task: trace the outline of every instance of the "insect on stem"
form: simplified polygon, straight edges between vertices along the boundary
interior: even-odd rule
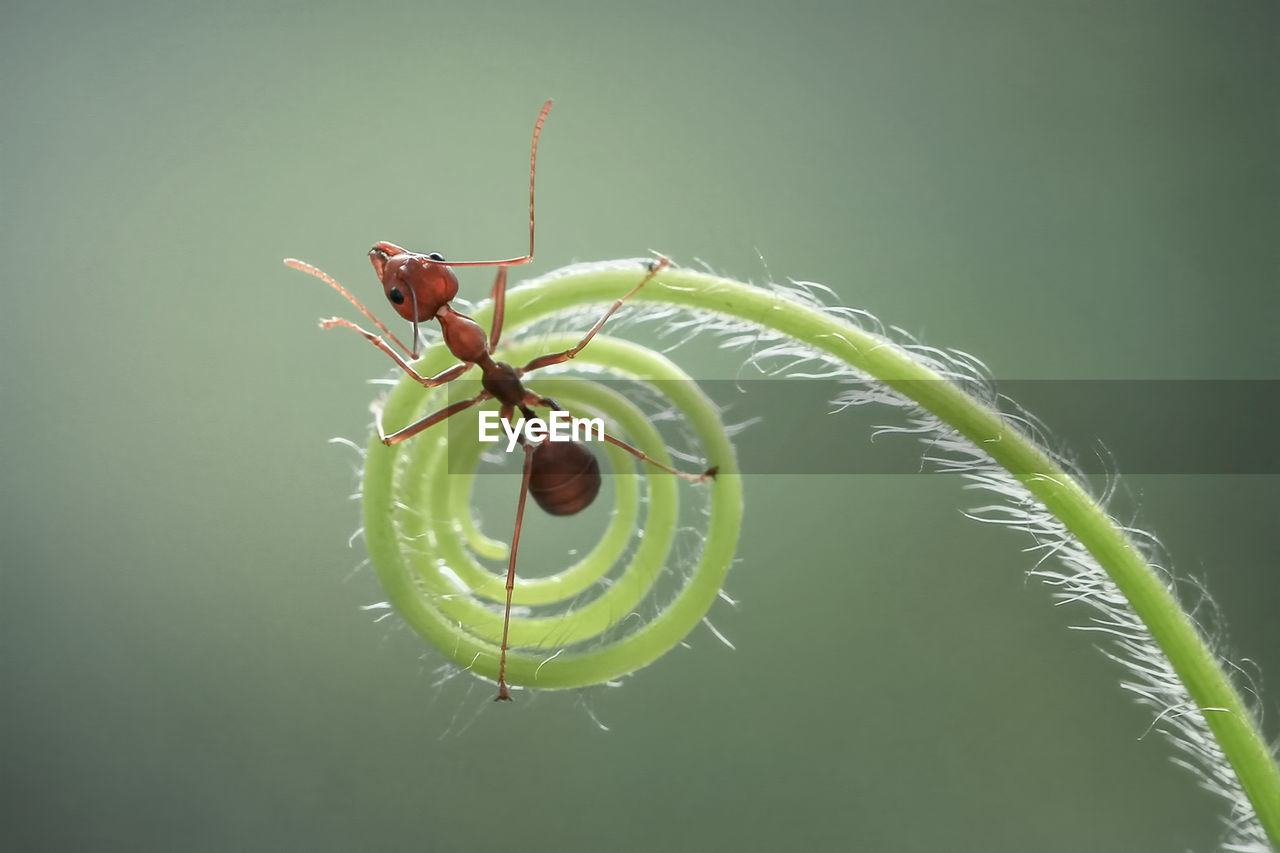
[[[554,402],[525,388],[522,377],[534,371],[571,360],[586,347],[614,313],[671,263],[660,255],[634,287],[616,300],[573,348],[537,357],[520,368],[494,359],[493,350],[502,333],[508,267],[532,262],[535,236],[535,187],[538,141],[552,104],[545,102],[535,124],[531,146],[529,188],[529,254],[504,260],[448,262],[438,253],[414,253],[387,242],[377,242],[368,255],[391,307],[414,327],[414,348],[408,348],[336,279],[309,263],[289,258],[284,263],[324,281],[340,293],[374,324],[383,335],[368,331],[350,320],[335,318],[322,322],[324,328],[346,327],[358,333],[393,360],[402,371],[428,389],[454,381],[474,366],[480,368],[483,391],[475,397],[455,403],[385,435],[379,422],[379,436],[384,444],[395,445],[487,399],[499,402],[501,419],[511,425],[517,411],[531,421],[534,407],[555,408]],[[525,457],[506,580],[506,597],[497,671],[498,701],[511,699],[505,675],[517,553],[528,494],[551,515],[572,515],[591,505],[600,489],[601,477],[597,459],[583,443],[577,440],[521,442]],[[455,310],[451,304],[459,289],[453,267],[498,266],[492,290],[493,320],[488,335],[473,319]],[[434,320],[440,323],[445,346],[459,362],[431,377],[420,375],[410,361],[418,357],[418,324]],[[601,432],[604,439],[644,462],[695,483],[715,477],[715,466],[697,475],[677,471],[618,438]],[[385,341],[390,338],[404,356]]]

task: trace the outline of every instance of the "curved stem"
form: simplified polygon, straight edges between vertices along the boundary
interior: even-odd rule
[[[1280,769],[1240,696],[1187,613],[1137,547],[1088,492],[1041,449],[1001,417],[901,349],[836,318],[764,290],[708,274],[671,268],[664,270],[634,299],[718,313],[756,324],[818,349],[898,390],[970,440],[1014,476],[1077,538],[1109,575],[1170,662],[1231,765],[1272,843],[1280,846]],[[507,313],[523,323],[591,301],[609,301],[633,284],[637,267],[585,266],[562,271],[508,293]]]
[[[715,481],[691,487],[709,492],[710,504],[700,557],[688,570],[680,591],[640,626],[613,637],[665,571],[677,528],[679,499],[678,477],[649,476],[644,521],[635,520],[635,484],[625,483],[618,490],[624,522],[611,524],[600,544],[577,564],[544,581],[517,579],[513,600],[522,607],[547,601],[548,593],[570,596],[595,583],[600,594],[554,617],[512,614],[506,673],[508,683],[556,690],[607,682],[645,666],[676,646],[703,618],[719,593],[736,549],[743,505],[734,452],[715,406],[672,362],[636,345],[600,336],[575,360],[607,367],[617,375],[661,381],[673,409],[684,414],[704,451],[721,469]],[[394,607],[421,634],[465,668],[495,678],[503,618],[490,604],[505,593],[505,586],[463,548],[467,526],[454,521],[468,512],[468,477],[457,473],[462,462],[475,460],[474,423],[464,447],[451,457],[447,430],[444,426],[392,448],[374,438],[367,454],[363,486],[365,537],[372,561]],[[549,378],[538,383],[572,410],[600,411],[653,452],[660,463],[672,464],[658,433],[643,412],[622,397],[583,380],[559,385]],[[429,411],[441,402],[407,378],[388,396],[383,413],[387,423],[411,422],[425,406]],[[621,546],[618,537],[637,540],[625,570],[604,578]],[[564,350],[579,338],[560,335],[537,340],[536,347]],[[526,342],[503,351],[517,363],[536,354]],[[634,458],[610,446],[605,452],[624,461],[620,469],[634,468]],[[442,346],[426,352],[420,366],[449,355]],[[509,324],[527,320],[508,308]],[[487,310],[475,314],[478,323],[487,321]],[[468,394],[464,381],[452,393]]]

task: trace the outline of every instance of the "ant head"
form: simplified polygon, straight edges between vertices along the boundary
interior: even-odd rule
[[[379,242],[370,250],[369,258],[383,286],[386,297],[398,314],[405,319],[415,323],[431,320],[443,306],[452,301],[458,290],[457,278],[438,253],[424,254],[413,253],[388,242]]]

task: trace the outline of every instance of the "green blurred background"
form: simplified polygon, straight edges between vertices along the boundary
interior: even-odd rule
[[[747,481],[748,528],[727,590],[742,604],[712,611],[736,653],[705,632],[619,689],[529,695],[497,708],[484,684],[433,685],[437,657],[411,632],[358,609],[383,597],[356,544],[352,454],[327,439],[363,436],[379,353],[314,321],[348,309],[334,293],[280,264],[286,255],[318,263],[372,300],[378,291],[364,253],[382,238],[454,258],[507,256],[522,249],[528,128],[544,98],[556,98],[540,161],[538,274],[569,262],[661,252],[744,278],[809,278],[936,345],[961,347],[1009,378],[1280,378],[1276,333],[1280,220],[1280,13],[1273,3],[286,3],[6,4],[0,41],[3,466],[0,593],[0,847],[10,850],[1185,850],[1214,844],[1217,810],[1118,686],[1117,669],[1068,626],[1086,617],[1024,579],[1026,540],[961,518],[975,497],[945,476],[755,477]],[[1159,531],[1180,570],[1205,579],[1225,615],[1234,652],[1257,663],[1274,738],[1279,655],[1275,477],[1136,477],[1116,512]],[[491,273],[464,274],[463,292],[484,296]],[[718,369],[702,347],[689,372]],[[868,452],[867,435],[829,452]]]

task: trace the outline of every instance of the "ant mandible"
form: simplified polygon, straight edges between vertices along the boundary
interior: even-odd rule
[[[379,417],[377,427],[381,441],[390,447],[482,402],[495,398],[500,405],[500,418],[510,423],[517,409],[526,420],[534,418],[534,406],[560,410],[560,405],[525,388],[521,378],[529,372],[572,360],[594,337],[614,313],[671,262],[660,255],[640,282],[612,305],[573,348],[535,358],[520,368],[492,358],[502,333],[508,268],[533,261],[535,228],[534,195],[538,140],[552,103],[549,99],[543,106],[534,127],[531,150],[529,190],[529,253],[507,260],[448,262],[439,253],[417,254],[388,242],[378,242],[368,254],[393,310],[413,324],[413,348],[407,347],[350,292],[320,268],[290,257],[285,264],[319,278],[337,290],[403,352],[402,356],[382,337],[342,317],[321,321],[322,328],[346,327],[358,333],[391,358],[409,377],[429,389],[457,380],[474,365],[482,370],[482,392],[474,397],[454,403],[390,434],[385,434]],[[575,441],[542,441],[532,445],[520,437],[525,456],[506,580],[506,597],[498,674],[498,700],[511,700],[505,672],[516,561],[527,494],[531,492],[539,506],[552,515],[573,515],[591,504],[602,486],[598,461],[584,445]],[[475,321],[451,308],[459,286],[452,267],[498,266],[492,290],[493,316],[489,337]],[[421,376],[409,362],[419,356],[419,324],[438,319],[446,347],[461,362],[431,377]],[[696,476],[659,463],[624,441],[605,433],[603,439],[655,467],[695,483],[715,477],[715,466]]]

